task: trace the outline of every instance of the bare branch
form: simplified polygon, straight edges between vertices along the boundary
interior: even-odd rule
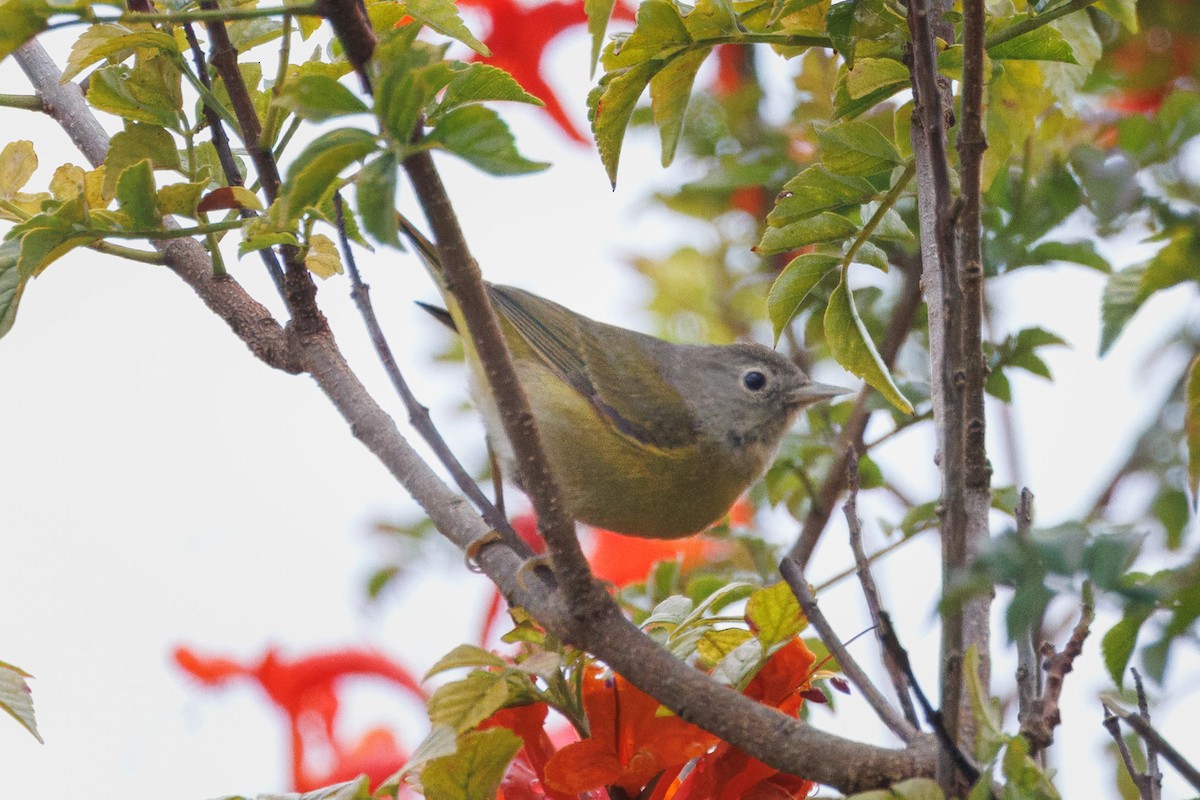
[[[932,706],[916,678],[906,651],[901,644],[891,623],[889,613],[880,611],[880,632],[885,649],[889,651],[906,676],[908,684],[912,689],[928,723],[933,729],[942,754],[953,766],[968,784],[975,784],[980,776],[980,772],[967,755],[953,739],[944,723],[943,714]]]
[[[409,416],[409,422],[433,450],[438,459],[450,473],[459,489],[470,498],[489,525],[503,536],[510,549],[526,558],[534,555],[512,529],[504,515],[491,503],[455,456],[431,420],[428,409],[418,401],[401,372],[377,318],[370,297],[370,288],[362,279],[346,232],[343,203],[340,193],[335,193],[333,200],[340,243],[352,287],[351,296],[362,317],[377,355],[394,388],[404,404]]]
[[[1028,631],[1021,633],[1016,642],[1018,661],[1016,680],[1018,700],[1018,721],[1022,731],[1041,717],[1039,701],[1042,691],[1041,668],[1037,658],[1037,641],[1042,635],[1041,621],[1037,620],[1029,626]],[[1015,511],[1018,538],[1025,540],[1029,538],[1032,522],[1032,506],[1033,496],[1028,488],[1023,488],[1020,493],[1018,505]]]
[[[1157,800],[1161,797],[1162,775],[1159,763],[1157,750],[1152,743],[1147,742],[1147,750],[1146,754],[1147,768],[1146,776],[1150,795],[1149,800]],[[1140,672],[1135,668],[1131,668],[1131,673],[1134,679],[1140,714],[1148,721],[1150,721],[1149,704]]]
[[[1127,710],[1111,699],[1101,698],[1106,712],[1113,714],[1135,731],[1149,746],[1153,746],[1160,755],[1179,772],[1182,777],[1194,788],[1200,792],[1200,771],[1156,730],[1145,716],[1140,713]]]
[[[847,478],[850,488],[844,511],[848,524],[850,544],[855,558],[857,572],[875,630],[876,637],[882,647],[882,637],[880,633],[882,607],[878,590],[870,570],[870,565],[862,541],[861,521],[858,516],[856,503],[859,486],[858,465],[857,455],[852,453],[847,468]],[[919,730],[919,724],[903,671],[890,650],[882,648],[884,666],[889,675],[905,718],[914,731]]]
[[[1140,800],[1153,800],[1146,774],[1137,769],[1132,754],[1126,741],[1120,730],[1119,718],[1112,714],[1106,706],[1104,712],[1105,717],[1102,724],[1113,738],[1122,761],[1131,780],[1138,791]]]
[[[780,572],[796,597],[808,620],[813,626],[847,677],[859,690],[880,719],[902,742],[909,743],[919,736],[918,730],[899,714],[873,684],[865,672],[847,650],[827,619],[820,610],[796,561],[785,558],[780,565]]]
[[[1090,633],[1090,627],[1094,619],[1094,600],[1090,583],[1085,583],[1080,618],[1062,651],[1058,653],[1050,642],[1042,643],[1041,654],[1044,658],[1043,667],[1045,671],[1045,691],[1033,706],[1037,713],[1031,715],[1027,725],[1022,725],[1022,732],[1030,742],[1031,755],[1043,750],[1052,743],[1054,728],[1061,723],[1060,700],[1065,676],[1072,671],[1074,661],[1082,652],[1084,644]]]

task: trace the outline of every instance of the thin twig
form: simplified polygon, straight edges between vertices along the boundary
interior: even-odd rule
[[[340,193],[335,193],[333,199],[339,241],[352,287],[351,296],[362,317],[378,357],[395,390],[405,405],[411,425],[433,450],[438,459],[448,470],[458,486],[475,504],[488,524],[505,538],[510,549],[527,557],[532,557],[532,552],[512,529],[504,515],[491,503],[455,456],[431,420],[428,409],[418,401],[400,370],[377,318],[370,296],[370,288],[362,279],[350,243],[345,224],[343,202]]]
[[[900,666],[925,716],[927,722],[933,729],[942,751],[949,759],[968,784],[973,785],[979,780],[980,772],[951,736],[945,726],[942,713],[933,707],[917,681],[906,651],[900,643],[890,619],[890,615],[885,611],[881,611],[879,631],[885,648]]]
[[[1137,733],[1149,746],[1153,746],[1160,755],[1179,772],[1182,777],[1194,788],[1200,792],[1200,771],[1154,728],[1146,717],[1139,713],[1130,711],[1108,698],[1102,698],[1102,702],[1106,710],[1118,717]]]
[[[870,563],[863,547],[861,523],[857,513],[857,497],[859,488],[858,457],[851,451],[847,466],[848,496],[843,508],[848,525],[850,542],[856,565],[856,569],[876,634],[882,649],[884,665],[892,684],[904,716],[914,732],[919,730],[920,726],[903,671],[890,651],[882,646],[880,631],[882,606],[877,587],[870,570]]]
[[[1132,754],[1120,728],[1120,720],[1105,705],[1103,726],[1113,738],[1122,761],[1131,780],[1138,792],[1140,800],[1153,800],[1150,791],[1148,776],[1137,769]]]
[[[821,639],[838,663],[842,671],[859,690],[880,719],[897,737],[907,744],[917,738],[920,732],[903,717],[897,711],[874,685],[834,632],[828,620],[821,611],[807,584],[800,566],[796,561],[786,558],[780,563],[780,573],[797,599],[810,624],[815,628]]]
[[[1161,795],[1162,775],[1157,751],[1152,743],[1148,742],[1146,755],[1147,767],[1146,775],[1150,792],[1150,800],[1159,800]],[[1148,721],[1150,721],[1149,704],[1140,672],[1135,668],[1130,668],[1134,681],[1140,714]]]
[[[211,139],[228,186],[244,186],[244,180],[235,158],[220,114],[210,102],[202,102],[202,108],[211,133]],[[198,80],[211,93],[212,86],[206,58],[192,25],[188,22],[183,27],[195,65]],[[284,273],[272,248],[262,248],[258,251],[261,260],[281,296],[286,300],[284,293]],[[259,216],[255,210],[247,208],[241,208],[240,215],[244,218]]]
[[[1082,653],[1084,644],[1090,633],[1090,628],[1095,616],[1093,592],[1090,582],[1085,582],[1079,619],[1062,651],[1057,651],[1050,642],[1043,643],[1040,652],[1045,673],[1045,688],[1041,697],[1034,703],[1033,708],[1037,713],[1031,715],[1027,725],[1022,726],[1021,731],[1029,741],[1031,754],[1037,754],[1050,745],[1053,739],[1053,731],[1061,722],[1060,700],[1065,678],[1073,669],[1074,660]]]
[[[1037,657],[1037,642],[1041,636],[1042,627],[1039,620],[1032,623],[1027,631],[1022,632],[1018,637],[1016,643],[1018,662],[1016,673],[1016,682],[1018,705],[1018,723],[1023,730],[1041,716],[1038,702],[1042,692],[1041,670]],[[1028,488],[1022,488],[1015,512],[1017,537],[1023,541],[1029,539],[1032,523],[1032,506],[1033,496]]]

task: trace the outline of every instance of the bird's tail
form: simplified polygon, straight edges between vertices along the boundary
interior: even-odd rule
[[[402,214],[398,214],[398,222],[401,232],[413,246],[426,268],[439,286],[444,285],[444,278],[439,256],[436,246]]]

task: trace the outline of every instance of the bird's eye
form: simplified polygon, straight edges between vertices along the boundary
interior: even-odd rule
[[[763,372],[756,370],[750,370],[743,374],[742,381],[746,389],[756,392],[764,388],[767,383],[767,377]]]

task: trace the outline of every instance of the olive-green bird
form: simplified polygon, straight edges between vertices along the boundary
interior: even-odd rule
[[[574,519],[596,527],[645,538],[668,539],[692,535],[719,520],[737,499],[771,464],[783,436],[803,407],[848,392],[842,388],[814,382],[786,357],[760,344],[682,345],[593,320],[543,298],[517,288],[489,283],[485,285],[513,358],[518,378],[526,392],[547,457]],[[508,475],[518,476],[515,458],[470,338],[463,338],[472,396],[482,415],[492,451]],[[461,312],[445,286],[436,251],[432,244],[404,220],[402,226],[440,288],[448,310],[424,307],[458,331],[466,330]]]

